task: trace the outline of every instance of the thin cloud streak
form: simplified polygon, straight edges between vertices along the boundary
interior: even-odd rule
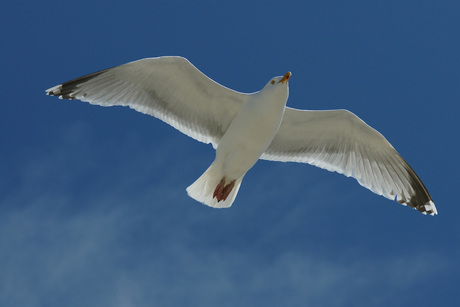
[[[154,231],[159,226],[139,228],[138,224],[142,219],[137,212],[126,209],[127,202],[91,204],[94,210],[86,210],[75,217],[58,214],[44,214],[52,210],[54,200],[50,199],[47,203],[37,202],[27,209],[3,215],[0,228],[2,234],[16,234],[2,236],[2,251],[9,251],[0,256],[3,266],[2,283],[9,285],[2,290],[2,304],[35,306],[45,304],[56,305],[63,302],[70,306],[78,306],[84,293],[84,304],[120,306],[155,304],[167,306],[214,304],[226,302],[230,305],[261,303],[268,306],[283,304],[294,305],[299,302],[314,304],[327,302],[331,306],[345,306],[360,301],[363,306],[376,303],[387,304],[391,302],[385,292],[424,287],[430,276],[435,276],[446,269],[449,261],[441,261],[438,254],[414,254],[371,259],[365,255],[346,263],[289,250],[276,253],[276,257],[265,257],[269,250],[228,248],[224,246],[193,246],[193,242],[200,239],[193,234],[183,235],[194,228],[188,220],[182,221],[186,226]],[[139,240],[139,232],[154,230],[139,242],[134,243],[131,239]],[[368,295],[374,287],[380,287],[382,295]],[[18,231],[17,225],[28,225]],[[156,223],[157,218],[150,218],[151,223]]]
[[[335,255],[315,251],[306,238],[296,236],[301,219],[308,216],[308,208],[295,204],[274,213],[266,208],[264,197],[273,198],[275,193],[256,193],[257,198],[248,194],[232,209],[214,210],[189,200],[174,179],[189,176],[180,165],[167,165],[168,175],[155,179],[163,165],[162,160],[176,150],[175,144],[155,148],[147,154],[138,149],[143,140],[135,141],[122,151],[120,157],[100,165],[113,144],[99,143],[92,139],[91,128],[76,127],[81,136],[76,138],[74,129],[69,129],[76,142],[64,142],[71,139],[66,133],[45,155],[39,155],[28,161],[18,176],[23,184],[20,195],[7,194],[0,201],[0,260],[3,265],[0,280],[0,304],[12,306],[64,305],[69,306],[93,305],[134,306],[154,304],[164,306],[239,305],[263,304],[267,306],[329,303],[330,306],[381,304],[392,302],[384,293],[376,296],[372,289],[379,286],[384,291],[397,291],[401,287],[417,288],[443,272],[451,261],[445,258],[444,264],[431,265],[440,255],[417,251],[403,256],[391,255],[376,257],[355,251],[356,259],[346,254],[341,262]],[[124,151],[133,153],[130,162],[123,158]],[[310,184],[312,196],[317,185]],[[187,163],[193,164],[198,157],[193,157]],[[255,185],[255,191],[265,187]],[[75,166],[80,159],[85,162]],[[99,158],[95,152],[103,152]],[[256,179],[248,185],[261,181]]]

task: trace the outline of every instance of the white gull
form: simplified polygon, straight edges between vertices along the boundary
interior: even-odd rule
[[[425,214],[436,215],[437,210],[425,186],[413,170],[384,137],[348,110],[332,110],[320,111],[300,110],[286,107],[289,92],[288,83],[291,73],[272,78],[260,91],[248,94],[235,91],[220,85],[202,73],[185,58],[169,56],[143,59],[81,77],[50,88],[46,91],[48,95],[58,96],[63,99],[75,99],[103,106],[127,106],[140,112],[154,116],[169,124],[188,136],[205,143],[211,143],[216,150],[215,160],[203,174],[186,190],[192,198],[211,207],[224,208],[232,206],[244,176],[259,158],[274,161],[287,161],[307,163],[354,178],[363,186],[380,195],[416,209]]]

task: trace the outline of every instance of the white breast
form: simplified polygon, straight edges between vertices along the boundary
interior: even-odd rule
[[[232,122],[218,145],[216,155],[216,162],[222,164],[222,171],[227,178],[236,179],[243,175],[254,165],[270,144],[278,130],[284,113],[286,100],[282,101],[275,96],[270,96],[259,93],[251,97]]]

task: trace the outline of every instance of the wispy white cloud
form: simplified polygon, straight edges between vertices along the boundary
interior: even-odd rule
[[[340,258],[331,241],[321,244],[307,238],[304,230],[322,232],[311,216],[311,207],[292,204],[289,208],[277,203],[280,191],[267,190],[261,178],[248,178],[248,189],[234,208],[227,210],[214,210],[189,200],[184,190],[189,176],[191,182],[197,174],[190,174],[181,162],[175,163],[167,158],[176,155],[182,141],[163,139],[161,149],[129,137],[129,132],[116,144],[95,141],[91,136],[91,127],[73,126],[49,151],[31,157],[17,173],[21,183],[20,192],[4,195],[0,200],[0,305],[11,306],[80,306],[85,305],[106,306],[207,306],[263,305],[268,306],[326,305],[331,306],[387,305],[393,300],[385,293],[403,288],[424,286],[428,279],[445,271],[451,260],[435,253],[416,251],[404,254],[377,255],[360,251],[361,246],[351,246]],[[314,205],[315,194],[328,187],[309,179],[308,192]],[[298,191],[298,184],[286,183],[280,183],[279,190]],[[194,165],[201,157],[197,155],[184,155],[180,157],[187,157],[186,164]],[[263,169],[265,180],[276,176],[269,170]],[[124,140],[128,146],[114,150]],[[303,225],[306,219],[315,226]]]
[[[194,222],[189,219],[173,222],[182,216],[155,215],[156,210],[146,210],[145,205],[141,206],[146,212],[129,211],[129,202],[125,201],[110,204],[92,203],[93,209],[88,209],[71,216],[57,212],[53,213],[53,201],[37,202],[24,209],[3,216],[0,228],[2,235],[1,260],[4,265],[1,276],[3,304],[36,306],[41,305],[58,306],[64,303],[68,306],[91,305],[134,306],[155,304],[165,306],[244,305],[262,304],[268,306],[326,303],[330,306],[365,305],[380,303],[384,305],[390,301],[385,293],[409,287],[424,287],[428,276],[445,269],[446,263],[441,266],[437,255],[424,254],[384,257],[372,259],[364,255],[353,260],[338,261],[333,257],[321,257],[300,251],[290,250],[273,252],[267,249],[225,246],[225,237],[220,245],[194,245],[200,239],[193,234]],[[293,240],[290,244],[300,244]]]

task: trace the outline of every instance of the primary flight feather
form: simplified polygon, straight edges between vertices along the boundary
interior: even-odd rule
[[[291,73],[272,78],[260,91],[248,94],[235,91],[220,85],[202,73],[183,57],[158,57],[143,59],[81,77],[48,89],[46,93],[64,99],[75,99],[103,106],[128,106],[140,112],[154,116],[169,124],[188,136],[205,143],[211,143],[216,150],[216,158],[209,168],[186,190],[191,197],[211,207],[226,208],[232,205],[245,174],[259,159],[308,163],[332,171],[353,177],[363,186],[380,195],[416,209],[425,214],[436,215],[437,211],[429,193],[413,170],[381,134],[348,110],[311,111],[286,107],[289,92],[288,83]]]

